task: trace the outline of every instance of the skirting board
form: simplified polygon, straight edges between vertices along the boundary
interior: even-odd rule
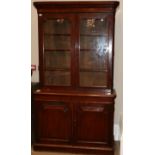
[[[120,131],[120,126],[118,124],[114,124],[114,140],[116,141],[120,141],[121,134]]]

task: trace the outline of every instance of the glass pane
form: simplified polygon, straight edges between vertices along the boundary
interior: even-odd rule
[[[44,69],[46,70],[44,76],[45,85],[60,86],[69,86],[71,83],[71,79],[70,75],[71,75],[70,71],[71,65],[71,24],[69,20],[67,19],[57,19],[53,18],[55,19],[48,19],[44,24],[43,30],[44,32],[44,39],[43,37],[44,43]]]
[[[57,33],[60,34],[69,34],[70,32],[70,24],[68,20],[66,19],[49,19],[51,20],[47,20],[44,24],[44,33],[47,34],[53,34]]]
[[[47,49],[70,49],[71,43],[70,34],[71,28],[69,20],[65,19],[49,19],[51,20],[47,20],[44,24],[44,48]]]
[[[90,35],[86,36],[88,35],[85,36],[81,35],[80,40],[80,49],[95,49],[98,51],[96,52],[101,52],[105,51],[108,44],[107,38],[103,36],[97,36],[99,37],[93,36],[88,36]]]
[[[46,51],[45,54],[45,65],[46,69],[55,68],[65,68],[69,69],[70,67],[70,52],[66,52],[68,51],[64,52],[60,51],[52,52]]]
[[[107,76],[105,72],[80,72],[80,85],[86,87],[101,86],[106,86],[107,78]]]
[[[104,18],[92,18],[82,19],[80,24],[80,28],[81,34],[89,34],[98,35],[102,34],[107,35],[107,24],[106,17],[102,17]]]
[[[107,71],[107,56],[108,55],[104,54],[104,52],[98,54],[96,51],[81,51],[80,54],[80,70],[85,69],[85,70],[89,69],[87,70],[103,71]]]
[[[45,35],[44,38],[44,48],[47,49],[52,49],[50,50],[55,49],[65,49],[70,50],[71,45],[70,36],[58,35]]]
[[[69,86],[70,84],[70,72],[64,71],[46,71],[45,74],[45,85],[49,85],[60,86]]]
[[[95,17],[94,15],[94,18],[85,18],[81,19],[80,24],[80,46],[79,61],[80,81],[80,86],[86,87],[105,86],[106,86],[107,82],[107,73],[108,67],[107,69],[108,59],[108,27],[107,23],[106,16],[103,16],[103,18]]]

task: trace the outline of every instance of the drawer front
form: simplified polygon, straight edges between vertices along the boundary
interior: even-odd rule
[[[70,104],[65,102],[53,101],[36,101],[34,107],[35,105],[35,119],[36,139],[38,142],[49,143],[68,143],[71,141],[72,131],[72,109]]]
[[[95,145],[93,144],[100,145],[109,145],[112,143],[113,133],[113,104],[94,103],[81,103],[76,107],[78,107],[77,109],[76,136],[76,142],[80,144]]]

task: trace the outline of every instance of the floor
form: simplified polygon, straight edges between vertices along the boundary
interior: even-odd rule
[[[33,149],[31,155],[87,155],[85,154],[77,154],[65,153],[51,152],[39,151],[35,151]],[[120,155],[119,150],[120,145],[119,142],[115,142],[115,154],[113,155]]]

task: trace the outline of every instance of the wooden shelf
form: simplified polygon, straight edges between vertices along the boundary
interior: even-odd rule
[[[97,51],[97,49],[80,49],[80,51],[87,51],[85,52],[89,51],[87,52],[92,51]],[[103,49],[103,53],[104,51],[106,49]]]
[[[45,52],[70,52],[72,50],[68,49],[44,49]]]
[[[71,36],[71,34],[66,34],[54,33],[44,33],[44,35],[57,36]]]
[[[78,70],[81,72],[107,72],[107,70],[105,69],[89,69],[83,68]]]
[[[89,37],[108,37],[108,34],[80,34],[80,36]]]
[[[45,71],[70,71],[70,68],[57,68],[51,67],[53,68],[47,68],[46,66]]]

